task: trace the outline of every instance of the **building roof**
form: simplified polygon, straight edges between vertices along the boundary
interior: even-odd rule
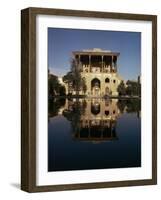
[[[75,55],[110,55],[119,56],[120,53],[118,52],[113,52],[109,50],[105,50],[98,48],[94,48],[92,49],[86,49],[79,51],[74,51],[72,52],[74,56]]]

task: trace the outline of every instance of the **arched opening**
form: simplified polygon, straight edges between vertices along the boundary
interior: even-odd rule
[[[109,83],[110,81],[109,77],[108,79],[107,77],[105,80],[105,83]]]
[[[109,95],[110,94],[110,90],[109,87],[106,87],[105,90],[105,95]]]
[[[94,78],[91,82],[91,92],[93,96],[99,96],[100,94],[100,89],[101,85],[100,84],[100,80],[96,78]]]
[[[107,116],[109,115],[109,111],[107,109],[105,112],[106,117]]]
[[[98,102],[93,102],[91,105],[91,113],[95,115],[99,114],[100,112],[100,103]]]

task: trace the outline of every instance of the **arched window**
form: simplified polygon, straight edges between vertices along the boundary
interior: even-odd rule
[[[113,83],[116,83],[116,80],[113,80]]]
[[[109,77],[108,79],[107,77],[105,80],[106,83],[109,83],[110,81]]]
[[[96,115],[100,113],[100,104],[98,103],[92,103],[91,108],[91,110],[92,114]]]
[[[107,115],[109,115],[109,111],[107,109],[105,112],[105,115],[109,116]]]
[[[92,89],[94,87],[99,87],[100,89],[100,80],[96,78],[95,78],[91,81],[91,85]]]

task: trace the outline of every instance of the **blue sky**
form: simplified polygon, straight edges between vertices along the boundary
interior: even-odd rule
[[[92,30],[72,29],[52,28],[48,28],[48,67],[52,73],[58,76],[63,76],[69,71],[70,67],[70,60],[72,55],[72,51],[79,50],[96,48],[100,48],[104,50],[109,50],[120,53],[120,56],[118,58],[118,73],[126,80],[131,79],[129,80],[137,79],[138,75],[140,75],[141,71],[141,33],[137,32],[131,32],[109,31]]]

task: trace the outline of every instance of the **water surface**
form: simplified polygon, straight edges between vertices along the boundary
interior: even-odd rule
[[[136,167],[141,167],[141,127],[140,100],[136,100],[100,99],[55,99],[49,102],[48,127],[48,171],[57,171],[76,170],[95,169],[115,168]]]

